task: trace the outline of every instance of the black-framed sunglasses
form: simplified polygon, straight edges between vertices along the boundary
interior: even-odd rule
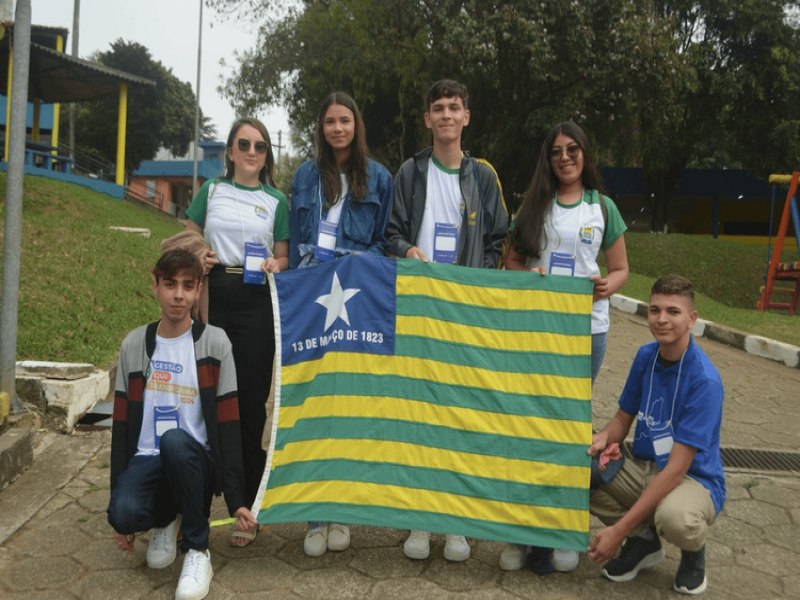
[[[576,160],[581,151],[581,147],[576,143],[569,144],[563,149],[559,146],[552,147],[550,151],[550,156],[551,160],[559,160],[562,156],[565,149],[567,155],[569,159]]]
[[[237,140],[237,145],[238,149],[242,152],[249,152],[251,145],[251,141],[242,137]],[[268,147],[266,141],[254,141],[254,147],[256,154],[266,154]]]

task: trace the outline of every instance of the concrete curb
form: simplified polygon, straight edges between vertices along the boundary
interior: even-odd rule
[[[719,325],[713,322],[699,319],[692,332],[696,336],[705,338],[732,346],[745,351],[749,354],[782,363],[791,368],[800,368],[800,347],[756,335],[749,334]],[[611,306],[620,311],[625,313],[638,315],[646,318],[648,305],[642,301],[618,294],[614,294],[610,299]]]
[[[36,427],[36,418],[31,412],[8,416],[8,427],[0,435],[0,491],[6,488],[11,482],[32,465],[34,460],[33,443],[34,434]]]

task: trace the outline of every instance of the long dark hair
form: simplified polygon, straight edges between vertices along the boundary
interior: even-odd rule
[[[229,157],[229,153],[233,146],[238,131],[242,126],[247,125],[251,126],[259,131],[267,145],[267,150],[265,164],[263,168],[259,171],[258,178],[261,183],[268,183],[270,186],[275,187],[273,171],[274,171],[274,157],[272,147],[271,140],[265,125],[257,119],[249,117],[238,118],[233,124],[228,135],[226,146],[225,161],[226,166],[224,176],[224,178],[233,180],[235,172],[235,166]]]
[[[339,170],[333,150],[324,137],[323,122],[328,109],[335,104],[343,106],[353,113],[354,121],[354,136],[350,149],[350,155],[345,166],[345,173],[350,193],[354,202],[360,201],[367,192],[367,156],[368,152],[365,127],[362,116],[353,98],[345,92],[334,92],[325,98],[321,106],[316,131],[316,158],[321,177],[323,191],[326,199],[325,205],[328,209],[341,194],[341,182],[339,174]]]
[[[552,207],[552,200],[558,188],[559,182],[552,168],[550,153],[556,137],[562,134],[572,139],[580,146],[584,161],[581,179],[584,188],[604,193],[602,182],[594,161],[589,141],[582,129],[572,121],[556,124],[547,135],[542,145],[532,179],[526,192],[516,217],[516,223],[511,236],[511,242],[516,251],[526,257],[539,258],[546,243],[545,224]]]

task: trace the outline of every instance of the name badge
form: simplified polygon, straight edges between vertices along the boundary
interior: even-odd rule
[[[650,431],[657,465],[661,470],[667,464],[673,445],[673,434],[672,427],[668,426],[667,428],[657,431]]]
[[[253,242],[245,242],[244,251],[243,278],[243,282],[246,284],[265,285],[266,281],[266,275],[261,269],[261,265],[263,261],[268,255],[266,245]]]
[[[160,444],[160,439],[163,434],[170,430],[179,428],[179,415],[178,406],[160,407],[155,406],[154,409],[154,428],[155,448],[159,450]]]
[[[433,258],[434,262],[452,264],[456,263],[457,255],[458,229],[456,225],[445,223],[435,223],[434,234],[434,254]]]
[[[566,253],[553,252],[550,256],[548,269],[548,273],[557,275],[574,276],[575,268],[575,257]]]
[[[319,225],[319,232],[314,255],[316,259],[322,262],[326,262],[334,259],[338,227],[338,224],[322,220]]]

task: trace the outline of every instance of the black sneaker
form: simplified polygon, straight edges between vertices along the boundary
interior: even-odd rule
[[[704,547],[698,551],[692,552],[681,550],[681,561],[674,582],[674,590],[680,593],[694,595],[703,593],[706,590],[707,584],[705,573]]]
[[[604,576],[613,581],[622,582],[634,579],[640,570],[655,566],[664,560],[664,555],[659,538],[656,534],[651,541],[638,536],[627,538],[618,556],[605,564],[601,572]]]

